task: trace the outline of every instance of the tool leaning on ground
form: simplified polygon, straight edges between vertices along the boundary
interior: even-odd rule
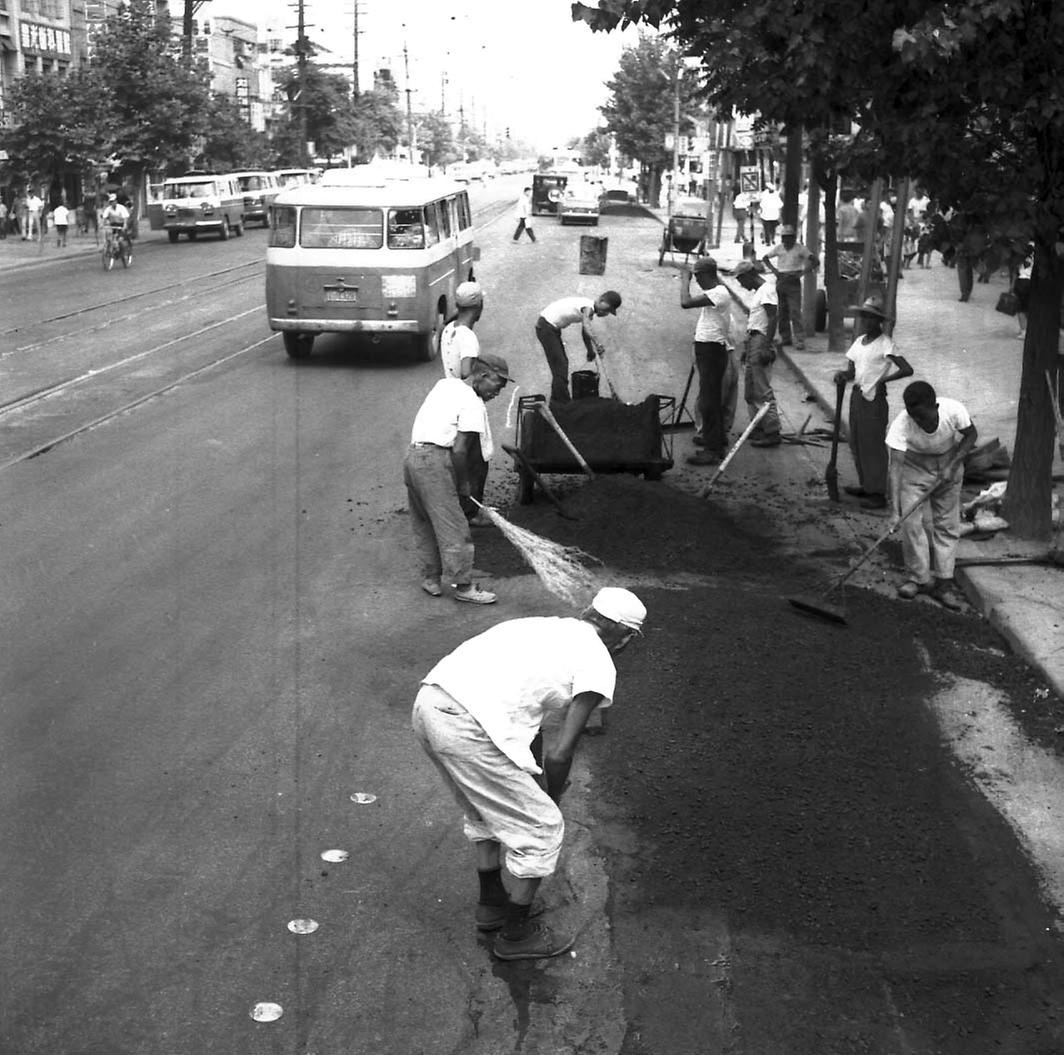
[[[841,427],[841,416],[846,384],[836,381],[836,395],[835,412],[832,430],[832,441],[830,457],[825,473],[825,482],[830,500],[836,503],[841,502],[838,481],[837,459]]]
[[[561,427],[545,402],[539,402],[537,406],[538,411],[556,433],[573,455],[581,469],[589,479],[595,479],[595,474],[579,451]]]
[[[597,341],[593,341],[591,345],[594,357],[599,373],[605,380],[612,399],[620,401],[620,397],[607,372],[605,366],[603,359],[603,350],[601,345]]]
[[[529,473],[548,499],[552,502],[559,514],[567,519],[574,520],[578,519],[575,515],[569,512],[545,482],[542,477],[518,448],[503,442],[502,448],[517,463]]]
[[[708,497],[715,483],[723,473],[734,456],[755,429],[771,407],[771,402],[766,402],[761,406],[739,438],[716,469],[707,484],[699,493],[699,497],[704,498]]]
[[[934,494],[938,487],[947,482],[950,470],[943,474],[939,475],[923,494],[916,499],[893,520],[889,526],[851,565],[848,570],[832,582],[828,588],[818,595],[797,595],[786,598],[790,605],[798,609],[844,625],[847,621],[844,611],[838,606],[827,601],[828,597],[845,583],[869,558],[890,535]]]

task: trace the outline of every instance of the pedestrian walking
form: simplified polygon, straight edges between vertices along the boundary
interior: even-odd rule
[[[749,439],[751,445],[759,447],[775,447],[781,444],[779,415],[771,382],[771,369],[777,357],[774,345],[778,306],[776,285],[764,279],[752,262],[744,260],[735,265],[732,275],[746,294],[742,296],[722,279],[730,294],[747,318],[746,336],[741,361],[744,366],[744,396],[750,418],[754,419],[762,406],[767,402],[771,407]]]
[[[986,250],[988,242],[986,230],[980,217],[972,213],[956,212],[949,221],[949,228],[954,250],[953,258],[957,272],[960,293],[959,302],[969,302],[974,283],[974,270],[980,258]]]
[[[527,233],[530,241],[535,243],[536,239],[533,228],[532,191],[531,187],[524,187],[517,206],[517,225],[513,237],[513,242],[518,242],[522,233]]]
[[[747,224],[751,202],[751,194],[745,190],[740,190],[733,198],[732,208],[736,226],[735,242],[747,242]],[[753,232],[751,228],[749,241],[753,239]]]
[[[841,199],[836,211],[837,241],[854,242],[858,240],[858,222],[860,215],[860,210],[855,206],[852,192],[841,193]]]
[[[777,276],[776,286],[779,310],[779,332],[781,344],[785,346],[791,344],[792,339],[797,350],[804,350],[804,327],[802,319],[802,277],[818,268],[818,260],[803,243],[798,241],[795,226],[787,224],[780,228],[781,244],[773,246],[761,259]],[[778,262],[778,267],[772,263],[774,257]]]
[[[67,245],[67,237],[70,211],[63,201],[53,209],[53,221],[56,232],[56,242],[57,248],[65,248]]]
[[[961,519],[961,493],[965,458],[977,441],[977,431],[966,408],[959,401],[939,397],[928,382],[913,381],[903,391],[905,410],[892,421],[885,440],[889,449],[892,511],[896,518],[922,497],[929,495],[926,501],[899,526],[907,578],[898,588],[898,595],[908,600],[925,593],[953,611],[963,607],[953,579]]]
[[[572,947],[574,936],[557,932],[537,917],[541,909],[533,903],[542,881],[555,873],[566,830],[560,807],[579,738],[593,710],[612,705],[616,683],[615,658],[642,629],[647,609],[632,592],[614,586],[601,589],[580,617],[533,617],[507,620],[464,642],[432,668],[422,680],[411,715],[413,731],[464,814],[464,836],[473,844],[479,889],[473,921],[480,932],[499,931],[493,943],[493,955],[505,961],[557,956]],[[557,735],[545,735],[541,727],[553,719],[561,723]],[[503,881],[503,865],[510,885]]]
[[[782,199],[773,183],[767,183],[759,198],[759,210],[762,226],[762,242],[767,245],[774,245],[776,238],[776,230],[781,216],[783,204]]]
[[[701,256],[691,269],[685,266],[681,269],[680,302],[683,309],[699,308],[694,337],[695,362],[699,380],[698,407],[701,424],[701,434],[695,434],[694,443],[702,449],[687,457],[687,462],[694,465],[715,465],[723,459],[725,451],[724,398],[723,385],[728,362],[728,343],[730,331],[729,305],[733,297],[727,287],[721,283],[715,259]],[[701,292],[691,293],[692,274]]]
[[[0,197],[0,240],[6,239],[8,231],[8,220],[9,212],[6,204]]]
[[[544,351],[551,374],[551,401],[566,402],[570,401],[569,380],[569,363],[561,332],[570,325],[579,324],[589,363],[593,361],[597,352],[601,356],[604,350],[590,326],[594,318],[616,314],[623,300],[616,291],[608,290],[595,299],[581,296],[565,297],[552,302],[541,311],[535,326],[535,334]]]
[[[889,416],[886,384],[913,375],[913,368],[899,352],[892,338],[883,331],[888,317],[879,298],[869,297],[854,312],[863,321],[864,333],[855,340],[846,354],[847,366],[833,375],[836,386],[853,382],[849,406],[848,432],[849,444],[858,477],[858,485],[843,487],[846,493],[859,498],[861,507],[872,511],[887,507],[888,456],[885,444]]]
[[[492,353],[480,352],[467,379],[448,377],[438,380],[422,404],[412,425],[411,442],[404,458],[404,478],[415,545],[421,561],[422,589],[432,597],[442,596],[446,585],[455,601],[479,604],[494,603],[497,595],[472,584],[474,547],[466,509],[473,489],[470,477],[471,447],[480,446],[479,455],[488,463],[493,453],[485,403],[496,397],[510,379],[506,360]]]

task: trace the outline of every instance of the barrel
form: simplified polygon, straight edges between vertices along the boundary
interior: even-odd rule
[[[597,397],[599,393],[599,376],[596,371],[588,370],[577,370],[572,373],[571,378],[572,395],[574,399]]]
[[[583,235],[580,239],[580,263],[579,274],[603,275],[605,271],[608,242],[608,238],[588,235]]]

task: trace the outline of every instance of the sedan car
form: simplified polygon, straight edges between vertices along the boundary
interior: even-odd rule
[[[571,223],[584,223],[592,225],[598,225],[600,213],[600,191],[598,187],[585,183],[577,183],[567,185],[564,195],[558,205],[558,216],[561,224]]]

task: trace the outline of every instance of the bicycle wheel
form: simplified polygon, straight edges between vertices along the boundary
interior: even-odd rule
[[[123,247],[122,254],[122,262],[124,267],[127,268],[131,265],[133,257],[132,247],[128,244]]]
[[[114,253],[111,244],[105,244],[102,252],[104,269],[108,271],[112,270],[114,266]]]

